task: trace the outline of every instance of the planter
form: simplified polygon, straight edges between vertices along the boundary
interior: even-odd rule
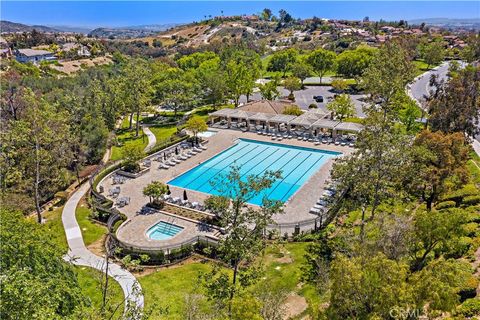
[[[135,173],[124,171],[122,168],[117,171],[117,174],[127,177],[132,178],[136,178],[141,176],[150,170],[150,168],[144,168],[142,169],[138,172]]]

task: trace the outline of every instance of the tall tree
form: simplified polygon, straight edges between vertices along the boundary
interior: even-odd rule
[[[177,112],[182,109],[187,109],[193,106],[197,90],[196,89],[197,84],[192,73],[183,71],[183,70],[176,68],[170,68],[163,74],[162,79],[155,84],[156,94],[156,98],[164,105],[173,108],[175,117],[177,116]]]
[[[356,78],[361,77],[363,73],[369,66],[372,61],[375,54],[376,49],[366,46],[360,46],[354,50],[346,50],[337,56],[337,72],[340,74],[350,78]]]
[[[290,71],[293,64],[296,62],[298,54],[297,49],[291,48],[283,51],[275,52],[271,57],[268,63],[267,70],[268,71],[278,72],[282,72],[282,76],[285,77],[287,71]]]
[[[152,93],[151,78],[151,71],[146,61],[140,58],[136,58],[129,61],[124,69],[125,77],[123,85],[123,89],[126,95],[126,102],[131,112],[130,119],[130,128],[132,128],[133,116],[136,113],[136,136],[139,136],[140,117],[140,113],[149,105]]]
[[[458,71],[447,83],[443,82],[433,77],[431,83],[434,87],[432,94],[427,103],[430,116],[429,123],[433,131],[439,130],[446,133],[458,132],[462,132],[469,136],[472,136],[479,132],[480,106],[480,67],[469,66],[463,70]]]
[[[64,112],[58,110],[41,97],[36,95],[28,89],[25,98],[27,108],[22,120],[10,121],[2,137],[2,149],[15,159],[18,177],[25,185],[25,190],[31,195],[34,200],[38,221],[41,222],[41,203],[59,188],[69,182],[65,180],[65,168],[72,158],[69,143],[69,134],[68,115]],[[10,154],[9,150],[16,150]]]
[[[348,94],[340,94],[334,98],[334,100],[327,104],[327,109],[335,114],[339,119],[341,121],[345,118],[351,117],[355,115],[355,106],[350,97]]]
[[[323,49],[318,49],[308,54],[307,61],[311,66],[314,72],[318,75],[320,79],[320,83],[322,83],[322,79],[326,72],[334,70],[335,66],[335,62],[336,56],[334,52]]]
[[[207,283],[211,296],[222,297],[226,302],[230,317],[232,310],[232,302],[238,289],[238,285],[247,285],[249,281],[248,270],[241,271],[240,266],[253,259],[260,252],[264,245],[265,229],[271,221],[273,214],[281,212],[281,202],[268,200],[264,195],[262,206],[258,209],[245,205],[255,198],[263,195],[265,190],[269,188],[280,177],[280,173],[268,171],[261,175],[251,175],[243,178],[239,167],[233,166],[228,174],[218,178],[213,184],[219,193],[225,198],[229,200],[229,206],[221,205],[214,211],[218,213],[222,225],[225,229],[225,235],[220,241],[219,250],[224,261],[230,265],[233,270],[233,276],[230,280],[226,274],[217,275],[214,282]],[[219,286],[215,285],[219,280],[223,285]],[[212,205],[221,202],[212,200]]]
[[[423,201],[425,201],[428,210],[431,210],[433,204],[444,194],[452,188],[459,187],[468,181],[468,173],[466,167],[469,149],[466,144],[464,135],[461,133],[445,134],[441,132],[432,132],[428,130],[424,130],[415,139],[413,153],[414,160],[413,164],[415,173],[409,180],[410,191],[414,194],[420,196]]]
[[[434,41],[434,42],[428,44],[423,47],[422,52],[422,57],[427,64],[427,68],[430,68],[430,66],[434,66],[439,64],[445,59],[446,49],[445,51],[445,46],[442,42],[438,41]]]
[[[292,75],[300,79],[303,88],[304,80],[307,78],[313,73],[313,71],[310,65],[303,60],[305,59],[298,59],[291,67]]]

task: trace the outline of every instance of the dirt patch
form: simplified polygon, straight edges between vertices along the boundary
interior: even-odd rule
[[[93,253],[98,256],[103,256],[105,253],[105,246],[104,246],[106,235],[103,235],[101,238],[87,246],[87,250],[88,249]]]
[[[211,261],[215,262],[216,261],[202,256],[197,255],[193,255],[180,262],[171,265],[165,266],[145,266],[143,270],[134,272],[135,277],[142,277],[164,269],[174,269],[188,264],[195,263],[202,263],[207,261]]]
[[[278,263],[285,264],[289,264],[293,262],[293,260],[290,255],[286,255],[284,256],[279,258],[275,258],[274,261]]]
[[[285,301],[284,305],[285,307],[285,312],[284,319],[286,320],[300,315],[308,308],[308,304],[305,298],[301,296],[296,293],[290,293]]]
[[[69,61],[61,61],[59,65],[52,65],[51,67],[57,70],[66,74],[71,74],[77,72],[83,68],[92,67],[98,65],[108,64],[112,62],[111,58],[107,56],[97,57],[90,59],[84,59]]]

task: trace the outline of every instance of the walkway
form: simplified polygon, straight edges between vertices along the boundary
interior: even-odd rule
[[[88,250],[85,246],[80,228],[76,220],[75,213],[78,204],[80,200],[90,188],[88,181],[82,185],[69,199],[66,203],[62,213],[62,220],[69,248],[68,254],[63,258],[76,265],[92,267],[105,273],[105,259],[94,254]],[[140,285],[132,274],[118,265],[110,262],[108,273],[112,277],[119,283],[124,293],[125,299],[125,303],[131,301],[135,303],[139,309],[143,308],[144,300]],[[136,291],[134,293],[134,287],[136,287]]]
[[[148,127],[144,126],[143,127],[143,131],[148,138],[148,144],[145,148],[144,151],[146,152],[150,151],[153,147],[155,147],[157,141],[155,136]]]

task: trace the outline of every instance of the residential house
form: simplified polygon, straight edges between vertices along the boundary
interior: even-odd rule
[[[25,49],[19,49],[15,51],[15,56],[17,61],[24,63],[32,62],[33,63],[37,63],[43,61],[49,61],[56,60],[56,58],[53,53],[45,50]]]

